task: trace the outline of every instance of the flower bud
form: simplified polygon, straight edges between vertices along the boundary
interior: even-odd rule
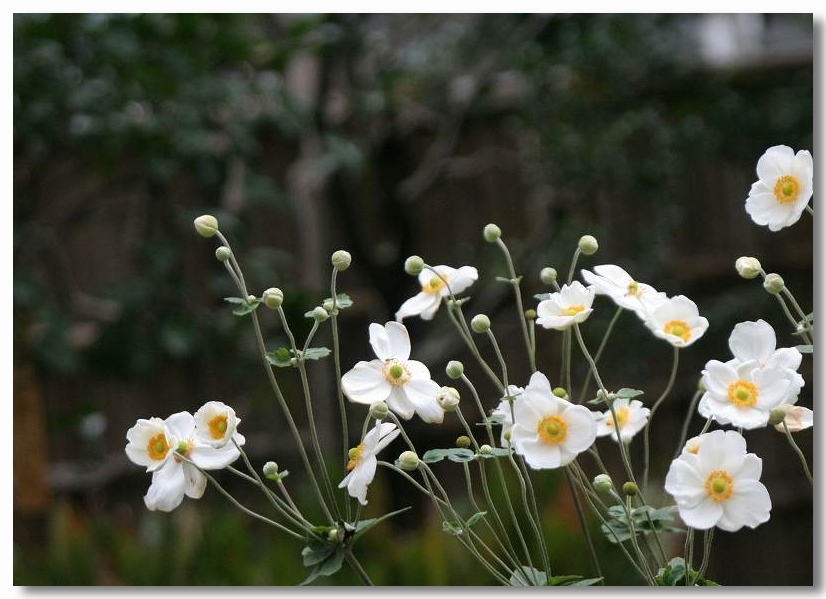
[[[216,249],[215,254],[216,258],[221,262],[225,262],[231,258],[232,254],[231,250],[225,246],[220,246]]]
[[[479,447],[479,454],[482,455],[492,455],[493,453],[493,448],[488,444],[484,444]]]
[[[496,224],[490,223],[485,226],[483,232],[484,238],[487,242],[491,243],[495,243],[501,236],[501,230]]]
[[[447,376],[452,379],[456,379],[460,378],[463,374],[464,369],[463,365],[460,361],[452,360],[447,363],[445,371]]]
[[[326,321],[329,317],[329,313],[321,306],[317,306],[312,312],[312,316],[316,321],[320,323]]]
[[[580,238],[578,243],[578,247],[581,253],[585,255],[592,255],[597,252],[598,248],[598,243],[596,238],[590,235],[585,235]]]
[[[334,268],[339,271],[343,271],[347,269],[350,265],[352,260],[351,254],[344,250],[337,250],[332,254],[331,261]]]
[[[566,389],[565,389],[561,387],[557,387],[552,390],[553,395],[557,397],[565,399],[568,395]]]
[[[279,480],[280,477],[278,469],[278,464],[273,461],[269,461],[264,464],[262,469],[264,476],[269,479],[275,481]]]
[[[258,300],[258,299],[255,295],[251,294],[247,296],[245,300],[246,304],[250,305],[251,306],[255,304]]]
[[[624,483],[622,489],[623,493],[627,496],[632,496],[637,495],[638,491],[638,486],[633,482],[629,481]]]
[[[613,488],[613,484],[612,480],[609,475],[605,474],[598,474],[594,479],[592,484],[595,490],[599,492],[608,492]]]
[[[544,267],[540,272],[540,280],[543,284],[548,285],[552,285],[556,281],[557,277],[557,272],[555,268],[549,267]]]
[[[408,471],[412,471],[417,469],[420,462],[419,458],[415,452],[407,450],[401,453],[398,458],[399,466],[402,470]]]
[[[424,261],[420,256],[414,255],[409,257],[405,261],[404,266],[405,272],[413,276],[419,275],[422,271],[424,267]]]
[[[768,424],[772,426],[776,426],[782,423],[786,416],[786,410],[781,406],[777,406],[770,411],[768,420]]]
[[[460,402],[460,394],[455,388],[451,387],[443,386],[439,391],[436,397],[437,401],[442,409],[446,412],[454,411]]]
[[[766,275],[763,285],[766,290],[770,293],[774,295],[779,294],[783,290],[785,286],[784,281],[780,275],[776,273],[770,273]]]
[[[471,328],[474,332],[479,333],[484,333],[489,330],[491,325],[490,320],[486,315],[482,314],[478,314],[472,318],[471,323]]]
[[[268,308],[277,309],[282,305],[284,297],[283,292],[278,288],[267,288],[262,295],[262,301]]]
[[[537,317],[537,313],[535,309],[526,309],[524,313],[526,319],[529,320],[535,320]]]
[[[369,413],[370,417],[375,419],[382,420],[387,416],[389,408],[387,404],[383,401],[372,403],[369,408]]]
[[[457,448],[468,448],[471,444],[471,439],[467,436],[463,435],[456,438],[455,444]]]
[[[219,229],[218,221],[213,215],[203,215],[198,217],[194,221],[194,225],[197,232],[202,236],[206,238],[212,237]]]
[[[327,536],[328,541],[332,543],[341,542],[344,537],[344,530],[337,528],[333,528],[328,531]]]
[[[760,262],[755,257],[743,256],[736,260],[735,267],[739,275],[745,279],[752,279],[756,277],[760,274],[762,268]]]

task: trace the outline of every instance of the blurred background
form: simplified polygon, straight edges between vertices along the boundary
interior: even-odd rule
[[[807,310],[813,299],[813,228],[810,216],[775,234],[751,222],[743,207],[759,156],[772,144],[813,150],[813,24],[812,15],[66,15],[14,15],[14,585],[293,585],[305,578],[298,541],[264,528],[234,509],[213,489],[168,514],[147,511],[142,500],[151,478],[124,456],[125,433],[139,417],[164,416],[218,398],[236,407],[254,464],[272,460],[294,473],[285,481],[302,505],[313,500],[255,349],[249,318],[233,316],[223,297],[235,295],[231,280],[214,257],[215,244],[196,235],[191,220],[204,212],[217,215],[254,293],[280,286],[293,329],[303,340],[311,323],[302,315],[329,295],[330,254],[341,247],[352,252],[353,266],[339,277],[339,288],[355,301],[340,317],[343,369],[371,357],[366,325],[387,320],[418,285],[401,267],[408,254],[421,254],[429,264],[474,265],[481,271],[465,314],[487,313],[510,363],[510,379],[524,386],[529,374],[510,288],[495,279],[508,274],[501,252],[481,238],[485,223],[498,223],[516,263],[528,307],[547,289],[538,279],[543,265],[565,274],[580,235],[598,237],[599,253],[579,260],[580,268],[614,262],[661,291],[692,297],[712,325],[701,340],[681,352],[677,384],[652,427],[652,477],[664,477],[688,404],[707,359],[728,360],[727,338],[736,322],[764,318],[777,329],[779,347],[798,344],[775,299],[734,272],[735,258],[751,254],[782,276]],[[785,438],[770,428],[747,432],[749,450],[763,457],[764,479],[773,501],[772,520],[756,529],[717,533],[708,577],[723,584],[809,585],[813,584],[813,495]],[[398,475],[380,469],[364,513],[367,518],[409,505],[412,509],[368,533],[355,549],[376,583],[398,585],[479,585],[493,582],[442,528],[439,516]],[[667,385],[672,348],[651,336],[634,317],[623,314],[600,363],[607,388],[637,387],[650,404]],[[534,476],[556,573],[594,575],[562,473],[545,471]],[[498,401],[441,311],[432,323],[408,320],[414,358],[426,362],[441,385],[447,360],[461,359],[491,409]],[[335,481],[342,475],[333,365],[328,358],[309,365],[316,414]],[[449,416],[441,427],[411,421],[409,432],[419,448],[450,447],[462,428]],[[604,574],[616,585],[640,582],[594,525]],[[559,385],[560,334],[537,331],[539,368]],[[595,347],[615,310],[610,301],[599,297],[583,335]],[[278,370],[279,379],[305,430],[297,372]],[[267,512],[257,493],[223,473],[219,480],[248,505]],[[268,348],[288,344],[272,312],[261,310]],[[801,405],[812,407],[812,361],[804,357]],[[357,439],[365,409],[350,405],[351,439]],[[358,583],[346,568],[319,584]],[[795,435],[811,464],[812,430]],[[456,463],[436,469],[447,480],[459,478]],[[328,326],[313,345],[332,344]],[[396,441],[384,457],[391,461],[403,447]],[[603,454],[615,453],[611,440],[601,439]],[[574,381],[586,372],[577,358]]]

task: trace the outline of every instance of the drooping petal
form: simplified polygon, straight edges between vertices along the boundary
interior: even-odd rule
[[[401,388],[392,386],[390,388],[390,393],[386,400],[389,409],[403,419],[408,420],[412,417],[415,412],[415,408],[413,404]]]
[[[442,423],[444,416],[444,412],[436,398],[440,388],[437,383],[429,379],[412,379],[403,387],[403,392],[414,407],[415,411],[423,421],[430,423]]]
[[[438,308],[441,301],[441,297],[421,292],[410,298],[404,302],[395,313],[395,319],[399,322],[408,317],[421,315],[425,313],[434,313]],[[424,318],[428,320],[433,316],[431,314],[430,318]]]
[[[195,499],[202,497],[206,487],[207,479],[199,470],[192,465],[187,463],[182,463],[182,471],[184,476],[185,482],[184,492],[186,496]]]
[[[189,457],[196,465],[206,470],[214,470],[223,469],[237,460],[240,456],[240,451],[231,443],[218,448],[207,445],[197,445],[190,450]]]
[[[163,467],[153,473],[152,482],[144,498],[145,505],[149,510],[171,511],[180,505],[184,497],[186,482],[181,463],[170,458]]]
[[[368,362],[360,361],[349,371],[342,376],[341,383],[343,392],[351,401],[368,405],[380,401],[385,401],[390,394],[391,386],[384,375],[382,362],[378,360]]]

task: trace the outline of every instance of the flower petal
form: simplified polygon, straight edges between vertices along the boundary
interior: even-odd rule
[[[205,491],[207,479],[197,468],[192,465],[187,463],[182,463],[182,471],[184,475],[185,483],[184,492],[186,496],[195,499],[202,497]]]
[[[383,363],[377,359],[369,362],[360,361],[349,371],[342,376],[341,383],[344,394],[352,401],[357,403],[370,404],[380,401],[385,401],[390,394],[391,386],[383,374]]]
[[[153,473],[152,482],[144,498],[145,505],[149,510],[171,511],[180,505],[184,496],[186,482],[181,463],[169,459],[164,466]]]
[[[440,389],[439,385],[435,382],[429,379],[411,379],[403,388],[405,394],[407,398],[414,407],[415,411],[423,421],[430,423],[442,423],[444,416],[444,411],[438,403],[436,397]]]
[[[413,316],[418,316],[427,313],[435,312],[441,301],[441,297],[421,292],[410,298],[403,303],[395,313],[395,317],[396,321],[400,322],[405,318]]]
[[[205,470],[214,470],[223,469],[235,461],[240,457],[240,452],[231,442],[219,448],[206,445],[197,445],[190,450],[189,457],[196,465]]]

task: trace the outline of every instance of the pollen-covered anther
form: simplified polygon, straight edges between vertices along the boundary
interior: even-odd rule
[[[434,274],[428,283],[422,286],[422,292],[427,293],[433,295],[437,295],[446,286],[447,275],[441,275],[441,276]]]
[[[710,473],[707,478],[704,487],[707,495],[715,502],[721,502],[730,498],[733,492],[733,479],[726,471],[718,470]]]
[[[363,443],[358,445],[358,446],[349,450],[349,460],[346,467],[347,471],[351,471],[357,466],[361,459],[365,448]]]
[[[773,191],[776,200],[781,204],[792,203],[797,200],[800,190],[800,186],[798,181],[794,176],[786,175],[777,179]]]
[[[207,424],[208,426],[210,437],[215,440],[223,439],[226,433],[228,426],[228,416],[225,414],[220,414],[209,420]]]
[[[691,328],[685,321],[679,320],[672,320],[665,323],[663,329],[665,333],[679,337],[680,337],[687,343],[691,338]]]
[[[177,446],[173,458],[176,462],[181,462],[181,458],[178,456],[182,456],[188,458],[191,451],[195,444],[190,440],[185,441],[180,441]]]
[[[386,360],[383,369],[383,373],[387,381],[394,386],[402,386],[406,384],[411,377],[411,374],[407,368],[396,360]]]
[[[729,385],[727,394],[730,402],[739,407],[750,407],[756,404],[758,399],[759,393],[758,388],[751,382],[743,380],[737,380]]]
[[[151,459],[157,461],[163,460],[166,456],[169,450],[167,439],[163,433],[159,433],[158,435],[151,437],[147,445],[147,452],[150,458]]]
[[[579,313],[585,310],[585,307],[582,305],[573,305],[568,307],[564,310],[562,314],[566,316],[574,316]]]
[[[628,420],[629,414],[629,408],[624,406],[615,410],[617,423],[617,428],[622,428]],[[615,428],[614,419],[612,415],[609,415],[606,420],[606,424],[610,427]]]
[[[542,441],[549,444],[557,444],[563,442],[567,436],[567,423],[563,418],[553,415],[542,418],[539,422],[537,428],[537,432]]]

